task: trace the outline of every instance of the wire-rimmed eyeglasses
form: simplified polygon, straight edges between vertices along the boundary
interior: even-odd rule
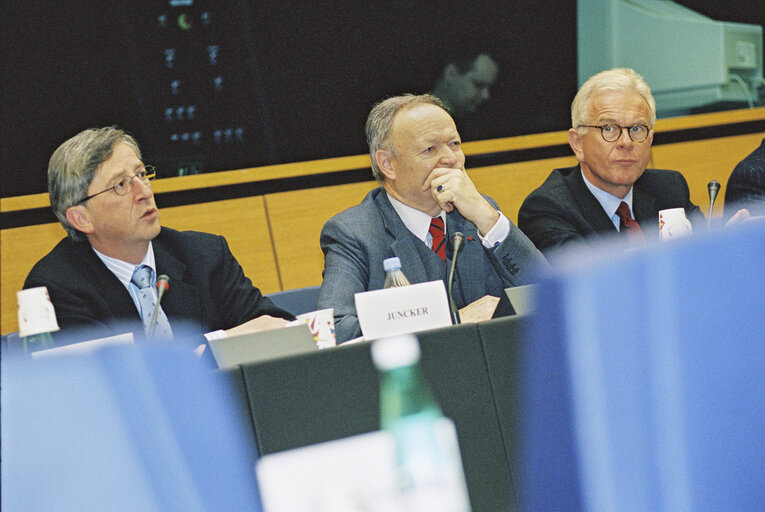
[[[639,124],[628,126],[622,126],[614,124],[606,124],[602,125],[580,125],[577,127],[600,128],[602,138],[607,142],[616,142],[621,136],[622,130],[627,129],[630,139],[634,142],[643,142],[647,139],[651,129],[647,125]]]
[[[142,167],[134,176],[124,176],[114,185],[97,193],[90,195],[80,200],[75,204],[80,204],[101,194],[114,190],[115,193],[121,196],[125,195],[132,190],[133,181],[136,177],[147,185],[156,178],[156,170],[152,165]]]

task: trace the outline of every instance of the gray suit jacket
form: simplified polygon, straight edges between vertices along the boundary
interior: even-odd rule
[[[451,241],[447,241],[447,260],[446,264],[420,240],[408,230],[394,209],[382,187],[369,192],[361,204],[344,211],[330,219],[322,229],[320,243],[325,256],[324,278],[317,302],[317,309],[334,308],[336,334],[339,343],[361,335],[355,308],[354,293],[383,288],[385,278],[383,260],[395,256],[400,258],[403,272],[412,284],[442,279],[445,283],[453,252]],[[462,232],[465,237],[465,245],[458,259],[453,294],[458,309],[486,295],[499,296],[505,288],[530,283],[539,266],[546,266],[546,260],[522,232],[513,224],[506,239],[491,251],[482,246],[476,226],[460,215],[456,210],[447,214],[446,228],[448,239],[454,232]]]
[[[586,246],[594,240],[619,234],[599,202],[587,187],[581,175],[580,166],[554,170],[541,186],[532,192],[524,201],[519,212],[518,225],[548,258],[554,257],[576,246]],[[633,186],[633,212],[647,240],[658,239],[658,212],[663,209],[683,207],[695,230],[705,227],[704,218],[698,207],[690,202],[688,184],[678,171],[647,169]]]

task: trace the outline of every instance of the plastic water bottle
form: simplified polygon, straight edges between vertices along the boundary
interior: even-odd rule
[[[471,511],[458,444],[456,430],[452,421],[444,417],[438,404],[433,397],[419,367],[420,351],[417,339],[411,334],[375,340],[372,345],[372,354],[374,363],[380,372],[381,427],[392,435],[395,443],[400,495],[402,501],[401,510],[418,511],[463,512]]]
[[[383,264],[386,275],[384,286],[386,288],[406,286],[411,284],[401,270],[401,263],[399,257],[393,257],[384,260]]]

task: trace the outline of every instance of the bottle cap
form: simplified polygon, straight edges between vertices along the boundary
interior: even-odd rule
[[[417,339],[414,335],[408,334],[378,339],[374,341],[371,346],[372,359],[376,367],[380,370],[389,370],[414,364],[420,359],[420,348]]]
[[[17,292],[19,332],[19,337],[24,337],[47,332],[59,331],[54,308],[50,300],[46,286],[38,287],[21,290]]]
[[[388,272],[401,269],[401,263],[399,257],[391,257],[393,258],[388,258],[384,260],[383,265],[385,272]]]

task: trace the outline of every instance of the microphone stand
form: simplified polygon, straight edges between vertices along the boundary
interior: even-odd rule
[[[157,300],[152,315],[147,335],[147,342],[152,340],[158,314],[160,307],[160,302],[164,293],[169,287],[169,277],[163,274],[158,277],[157,282]]]
[[[708,231],[711,227],[711,222],[713,206],[716,199],[717,194],[720,189],[720,183],[716,180],[711,180],[708,184],[708,190],[710,203],[709,207],[708,218]]]
[[[452,237],[454,252],[448,278],[448,293],[450,310],[453,324],[458,325],[461,323],[458,310],[453,298],[452,291],[455,269],[458,256],[463,246],[464,236],[461,232],[456,232]]]

